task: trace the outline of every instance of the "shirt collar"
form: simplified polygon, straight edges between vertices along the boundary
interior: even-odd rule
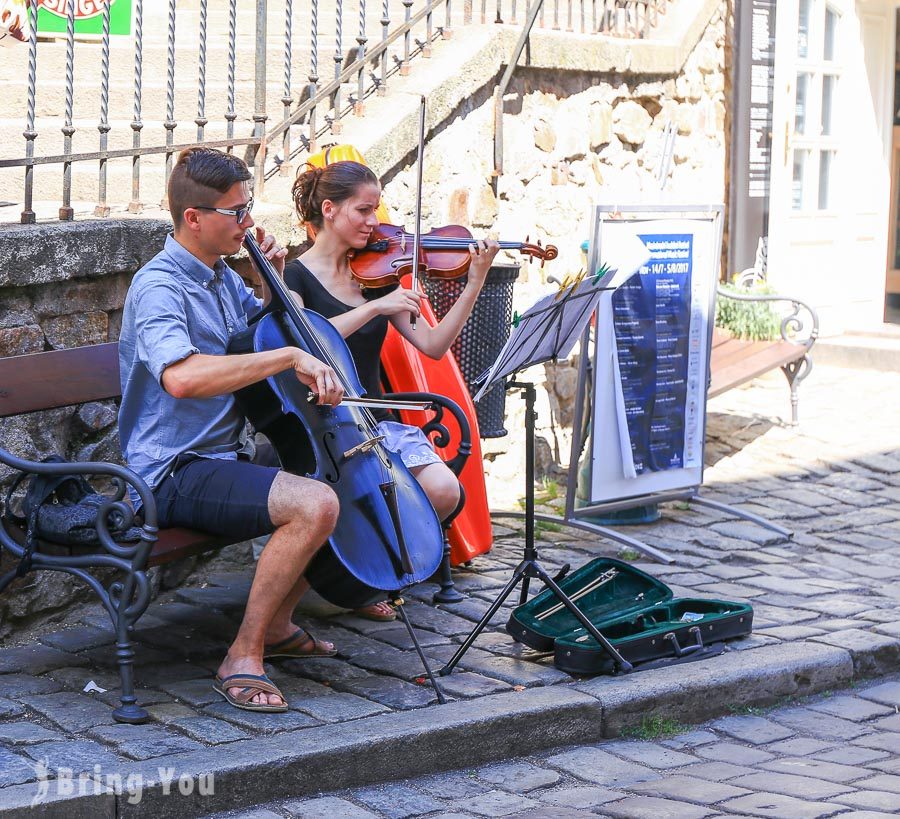
[[[212,269],[198,259],[174,239],[173,234],[168,234],[165,241],[165,251],[183,272],[203,286],[209,286],[212,281],[217,278],[220,280],[228,267],[222,258],[218,258]]]

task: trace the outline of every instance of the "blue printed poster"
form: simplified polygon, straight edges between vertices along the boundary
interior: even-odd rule
[[[650,259],[612,295],[615,364],[621,389],[620,398],[627,424],[628,440],[622,437],[625,477],[684,467],[689,364],[691,349],[693,235],[678,233],[638,235],[650,252]]]

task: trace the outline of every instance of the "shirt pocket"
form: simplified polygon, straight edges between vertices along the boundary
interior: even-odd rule
[[[234,324],[231,320],[226,321],[220,306],[215,303],[215,297],[212,293],[212,303],[203,305],[208,309],[193,311],[189,324],[189,330],[192,341],[201,353],[222,355],[226,352],[231,333],[228,329],[227,324]]]

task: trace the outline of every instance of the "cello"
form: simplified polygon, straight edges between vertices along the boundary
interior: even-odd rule
[[[296,304],[278,273],[262,252],[249,231],[243,241],[249,256],[269,290],[272,299],[248,329],[232,337],[229,352],[254,352],[296,346],[334,368],[348,398],[336,407],[315,405],[315,395],[288,369],[235,392],[236,403],[255,428],[270,439],[286,471],[326,482],[337,494],[341,508],[335,530],[310,563],[305,574],[312,587],[329,602],[347,608],[358,608],[384,598],[384,592],[394,592],[428,578],[436,571],[442,557],[443,539],[440,521],[423,490],[398,455],[385,449],[366,405],[391,406],[390,402],[366,400],[350,352],[338,330],[322,315]]]

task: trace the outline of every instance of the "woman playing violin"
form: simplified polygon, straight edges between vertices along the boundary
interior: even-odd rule
[[[302,305],[326,316],[346,340],[367,395],[381,397],[380,356],[389,321],[416,349],[436,360],[445,354],[460,332],[472,310],[499,246],[494,240],[474,240],[468,248],[471,257],[467,283],[459,299],[435,327],[422,320],[412,327],[411,316],[419,316],[421,295],[402,287],[374,298],[367,298],[352,276],[347,253],[364,248],[379,222],[376,213],[382,192],[376,176],[367,166],[348,160],[300,172],[291,190],[299,219],[315,228],[315,239],[312,247],[285,267],[284,280]],[[372,410],[387,449],[397,452],[421,485],[442,521],[454,511],[459,501],[459,483],[449,468],[443,463],[419,428],[395,422],[386,410]]]

